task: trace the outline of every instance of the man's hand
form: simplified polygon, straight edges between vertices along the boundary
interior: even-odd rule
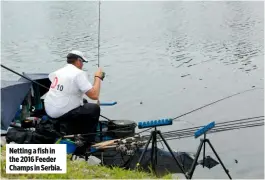
[[[101,79],[102,75],[102,68],[98,68],[98,69],[95,74],[95,77],[100,77]]]
[[[99,77],[102,81],[104,79],[105,75],[105,73],[101,71],[103,70],[100,68],[99,67],[95,74],[95,77]]]

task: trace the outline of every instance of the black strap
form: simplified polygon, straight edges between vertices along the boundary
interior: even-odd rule
[[[98,76],[94,76],[97,77],[102,80],[104,80],[100,77]]]

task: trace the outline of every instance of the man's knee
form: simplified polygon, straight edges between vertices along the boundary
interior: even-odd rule
[[[93,109],[93,110],[98,117],[100,114],[100,110],[101,112],[100,106],[98,104],[94,104]]]
[[[93,112],[94,115],[99,116],[100,114],[100,110],[101,112],[100,106],[97,104],[91,103],[87,103],[83,105],[85,106],[84,107],[89,111]]]

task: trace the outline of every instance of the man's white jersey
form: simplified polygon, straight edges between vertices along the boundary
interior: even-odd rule
[[[78,68],[71,64],[67,64],[66,66],[50,74],[49,73],[49,78],[52,83],[48,92],[46,95],[44,102],[46,112],[50,117],[57,118],[70,111],[82,105],[83,101],[83,95],[89,90],[93,87],[91,83],[88,80],[86,73]]]

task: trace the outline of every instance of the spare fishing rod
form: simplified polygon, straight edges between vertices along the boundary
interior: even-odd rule
[[[262,123],[256,123],[244,125],[240,125],[232,127],[224,128],[216,128],[207,132],[207,134],[212,134],[221,132],[234,130],[239,129],[249,128],[254,127],[264,126],[264,122],[260,122]],[[185,134],[181,134],[173,136],[167,137],[164,138],[167,140],[171,140],[187,138],[195,136],[194,135],[194,131],[193,133]],[[160,139],[157,141],[161,141]]]
[[[264,119],[264,116],[258,116],[256,117],[246,118],[234,120],[228,121],[217,123],[215,127],[218,127],[220,125],[231,125],[236,122],[239,123],[245,123],[254,122],[261,119],[261,120]],[[203,127],[201,126],[197,126],[195,127],[187,128],[179,130],[178,130],[163,132],[169,134],[171,133],[184,131],[193,131],[197,129]]]
[[[264,116],[256,116],[258,117],[253,117],[240,119],[227,121],[218,123],[215,126],[215,128],[220,127],[230,126],[231,127],[235,125],[243,124],[256,123],[259,121],[263,121],[264,120]],[[198,129],[203,127],[201,126],[196,126],[194,127],[181,129],[179,130],[168,131],[163,133],[164,134],[167,136],[172,136],[182,134],[189,133],[193,133]],[[143,137],[145,137],[144,135]],[[148,137],[147,135],[146,137]]]
[[[260,116],[258,117],[248,118],[236,120],[229,121],[217,123],[215,126],[215,128],[223,127],[227,127],[225,126],[231,127],[236,125],[240,125],[252,123],[256,123],[264,120],[264,116]],[[172,136],[180,134],[191,133],[195,133],[193,132],[200,128],[203,126],[196,126],[198,127],[187,128],[179,130],[165,132],[163,133],[167,136]]]
[[[225,131],[238,129],[243,128],[253,127],[260,126],[264,125],[264,116],[259,116],[255,117],[241,119],[228,121],[217,123],[213,129],[208,132],[212,133],[215,133]],[[190,137],[193,136],[195,131],[198,131],[196,130],[203,127],[201,126],[196,126],[198,127],[187,128],[174,131],[172,131],[164,132],[165,139],[178,139],[186,137]],[[141,137],[144,139],[146,139],[149,137],[146,135]]]
[[[235,96],[251,91],[253,91],[259,89],[265,89],[263,88],[252,88],[250,89],[249,89],[233,94],[223,98],[210,103],[200,107],[188,112],[178,116],[172,119],[173,120],[175,120],[179,118],[189,114],[193,112],[197,111],[211,105],[224,100],[227,99],[228,99]]]
[[[33,83],[34,83],[44,88],[49,90],[49,88],[31,79],[23,75],[18,73],[11,69],[1,64],[1,68],[2,67],[18,75],[19,76],[20,76],[32,82]]]
[[[254,126],[259,125],[263,125],[264,123],[264,119],[260,119],[256,121],[255,122],[242,124],[239,123],[231,125],[227,125],[216,127],[212,130],[211,130],[213,133],[218,132],[221,130],[223,131],[224,130],[231,130],[240,129],[242,127],[252,127],[254,124]],[[165,137],[169,138],[170,137],[182,136],[189,135],[193,136],[194,134],[194,133],[197,129],[193,130],[195,131],[187,131],[185,132],[181,131],[177,131],[174,133],[170,134],[164,133]]]
[[[255,123],[244,125],[240,125],[232,127],[224,128],[216,128],[207,132],[207,134],[219,133],[220,132],[229,131],[239,129],[249,128],[253,127],[264,126],[264,122],[260,122],[262,123]],[[192,137],[194,136],[194,132],[189,132],[191,133],[183,134],[177,134],[173,136],[170,136],[164,138],[167,140],[171,140],[187,138]],[[160,139],[157,141],[159,142],[162,140]],[[145,136],[143,139],[147,139]]]

